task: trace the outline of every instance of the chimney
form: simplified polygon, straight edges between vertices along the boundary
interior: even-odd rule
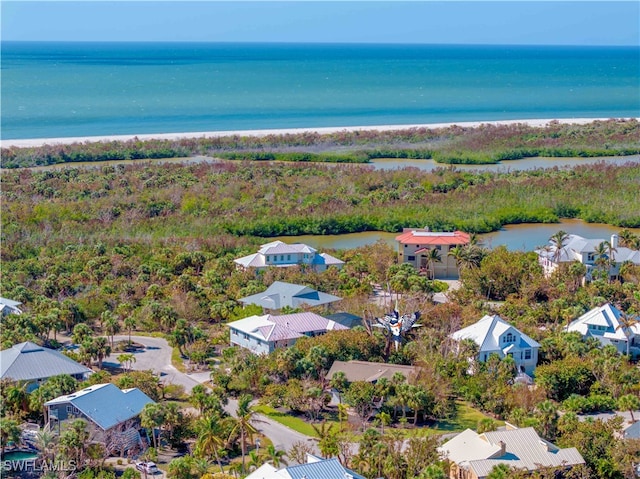
[[[503,441],[499,441],[500,449],[500,457],[504,456],[506,453],[506,443]]]
[[[612,234],[611,237],[610,243],[612,248],[617,250],[619,238],[617,234]]]

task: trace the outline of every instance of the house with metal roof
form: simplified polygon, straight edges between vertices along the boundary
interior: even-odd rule
[[[418,367],[412,366],[354,360],[346,361],[335,360],[326,376],[326,380],[330,380],[336,372],[344,372],[347,382],[363,381],[375,383],[382,378],[391,380],[396,373],[400,373],[407,379],[416,375],[418,371]]]
[[[458,342],[468,338],[478,344],[478,354],[475,359],[481,362],[487,361],[491,354],[497,354],[501,359],[509,355],[513,358],[520,373],[532,375],[537,364],[540,344],[505,321],[499,315],[486,315],[476,323],[452,333],[451,338]]]
[[[349,469],[342,466],[337,458],[323,459],[307,453],[307,463],[298,465],[293,465],[278,469],[267,463],[248,475],[245,479],[365,479],[364,477]]]
[[[239,299],[238,301],[246,305],[253,304],[260,306],[268,310],[278,310],[284,307],[298,308],[306,306],[310,307],[323,306],[339,301],[342,298],[326,293],[320,292],[310,287],[279,281],[275,281],[263,292]]]
[[[585,338],[591,337],[597,339],[603,346],[612,345],[621,353],[627,353],[627,346],[629,349],[629,353],[633,355],[640,354],[640,324],[635,324],[627,329],[621,323],[621,317],[625,314],[610,303],[607,303],[602,306],[594,308],[573,321],[564,329],[569,332],[578,332]],[[640,317],[635,318],[640,321]]]
[[[0,380],[22,381],[27,383],[27,391],[31,392],[50,377],[65,374],[69,375],[80,381],[85,380],[93,371],[89,368],[80,364],[58,351],[38,345],[32,342],[25,342],[14,345],[10,348],[0,352]]]
[[[1,297],[0,298],[0,317],[5,316],[9,314],[21,314],[22,312],[19,307],[23,303],[16,301]]]
[[[470,243],[470,234],[461,231],[447,232],[431,232],[428,228],[418,229],[409,229],[405,228],[402,233],[395,238],[398,243],[398,259],[400,263],[409,263],[417,269],[427,272],[429,268],[433,268],[433,278],[458,278],[458,270],[455,258],[449,256],[449,251],[457,246],[463,246]],[[432,250],[437,250],[440,258],[439,262],[430,263],[428,257]]]
[[[155,403],[147,395],[137,388],[121,390],[113,384],[108,383],[91,386],[71,394],[60,396],[45,403],[46,411],[46,419],[49,429],[55,433],[60,433],[64,428],[66,424],[77,419],[83,419],[88,423],[91,441],[103,443],[108,451],[119,450],[127,450],[143,444],[139,432],[139,415],[146,404]]]
[[[508,424],[505,429],[479,434],[469,428],[438,447],[438,451],[443,459],[449,460],[451,464],[450,479],[485,479],[497,464],[505,464],[511,468],[531,472],[544,467],[567,469],[586,463],[576,448],[561,449],[550,442],[541,438],[532,427],[518,429]]]
[[[563,263],[579,262],[586,266],[585,280],[589,282],[598,268],[608,268],[608,276],[612,278],[619,276],[621,265],[626,262],[636,265],[640,265],[640,251],[620,246],[618,235],[613,234],[609,240],[603,239],[586,239],[581,236],[570,234],[559,250],[552,240],[543,248],[537,249],[538,259],[547,277]],[[607,252],[602,259],[603,264],[599,265],[600,256],[597,252],[599,245],[607,241],[611,248],[607,248]]]
[[[250,350],[256,354],[269,353],[278,348],[286,348],[292,346],[300,338],[306,336],[311,337],[337,330],[347,330],[347,327],[314,313],[306,312],[278,316],[269,314],[260,316],[256,315],[229,323],[230,333],[230,343]]]
[[[264,269],[268,267],[288,267],[305,265],[313,269],[318,272],[321,272],[332,266],[340,269],[344,264],[344,262],[326,253],[320,253],[315,249],[307,245],[301,243],[287,244],[281,241],[275,241],[261,245],[259,252],[233,260],[239,266],[245,268],[254,268],[258,270]]]

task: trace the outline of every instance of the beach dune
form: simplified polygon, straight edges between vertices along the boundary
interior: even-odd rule
[[[51,138],[23,139],[14,139],[0,140],[1,148],[18,147],[37,147],[45,145],[54,145],[91,142],[124,141],[136,138],[140,140],[162,139],[171,140],[186,138],[200,138],[230,136],[238,135],[245,136],[260,136],[314,132],[321,134],[328,134],[343,131],[369,131],[374,130],[383,131],[422,128],[434,129],[455,126],[473,128],[483,125],[496,125],[525,124],[535,127],[543,127],[552,122],[557,122],[565,124],[586,124],[596,121],[606,121],[610,118],[572,118],[568,119],[530,119],[442,123],[399,125],[388,125],[337,127],[250,130],[170,133],[157,133],[133,135],[121,135]]]

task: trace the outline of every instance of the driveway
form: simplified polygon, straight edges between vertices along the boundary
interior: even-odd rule
[[[186,392],[190,393],[194,386],[209,381],[209,372],[198,372],[190,374],[183,373],[175,368],[171,363],[172,348],[164,338],[160,338],[141,336],[132,336],[131,341],[143,345],[144,349],[135,352],[136,362],[131,365],[133,370],[150,370],[159,375],[163,384],[179,384],[184,386]],[[297,432],[261,414],[256,414],[254,424],[257,429],[271,440],[277,450],[289,451],[293,445],[299,442],[303,442],[309,445],[314,453],[318,454],[317,443],[313,438]],[[111,367],[121,367],[116,357],[122,353],[118,352],[107,357],[103,363]],[[224,410],[234,417],[237,409],[237,399],[230,399]],[[115,341],[128,341],[128,335],[119,335],[114,337]]]
[[[134,352],[136,360],[131,367],[135,370],[150,370],[159,375],[162,383],[167,384],[178,384],[184,386],[186,392],[190,393],[193,387],[208,380],[208,372],[204,378],[202,373],[186,374],[176,369],[171,363],[172,349],[164,338],[160,338],[141,336],[132,336],[131,340],[136,343],[144,346],[144,349]],[[120,367],[120,363],[116,359],[122,352],[117,352],[112,354],[105,359],[103,363],[108,366],[113,367]],[[128,335],[118,335],[114,337],[114,341],[128,341]]]

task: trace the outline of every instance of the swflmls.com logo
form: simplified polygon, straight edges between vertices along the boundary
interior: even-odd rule
[[[76,461],[71,460],[66,462],[62,461],[47,461],[39,460],[35,459],[9,460],[0,461],[0,469],[4,471],[21,472],[25,471],[32,472],[57,472],[61,471],[68,472],[72,472],[77,470],[77,466]]]

